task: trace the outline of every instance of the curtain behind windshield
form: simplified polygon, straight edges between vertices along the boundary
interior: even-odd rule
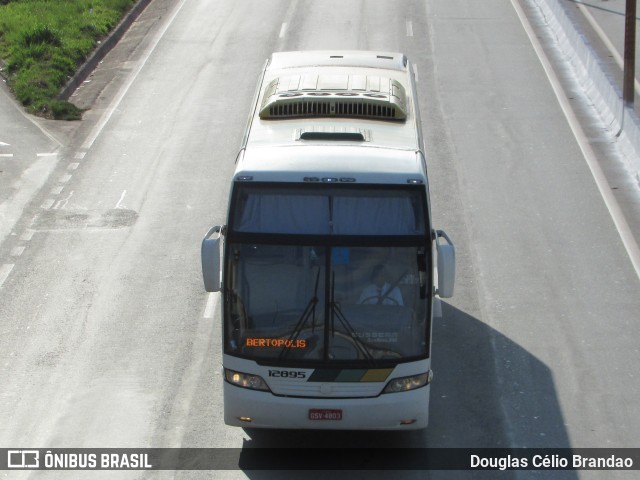
[[[306,234],[329,234],[329,198],[325,196],[297,195],[250,194],[244,203],[236,230],[243,232],[266,233]]]
[[[319,235],[416,235],[425,233],[424,216],[417,190],[387,190],[375,191],[327,189],[323,191],[316,190],[308,193],[297,189],[292,190],[280,189],[283,193],[272,193],[276,189],[245,188],[237,203],[232,229],[239,232]]]
[[[333,233],[339,235],[417,235],[415,212],[409,198],[381,197],[335,197],[333,203]]]

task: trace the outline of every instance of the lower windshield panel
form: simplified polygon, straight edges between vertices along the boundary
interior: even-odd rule
[[[374,361],[401,361],[405,358],[425,357],[428,352],[428,283],[425,247],[343,247],[246,244],[228,244],[225,286],[225,353],[266,361],[294,362],[298,364],[325,362],[370,363]]]

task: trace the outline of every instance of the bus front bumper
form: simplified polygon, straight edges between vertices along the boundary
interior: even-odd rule
[[[276,396],[269,392],[253,390],[239,387],[224,382],[224,418],[227,425],[248,428],[258,428],[340,430],[411,430],[427,428],[430,385],[410,391],[385,394],[372,398],[307,398]]]

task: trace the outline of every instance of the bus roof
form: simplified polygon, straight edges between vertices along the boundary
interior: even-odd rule
[[[341,66],[364,68],[378,68],[402,71],[406,69],[408,63],[406,56],[400,53],[390,52],[379,52],[354,50],[348,51],[303,51],[277,52],[273,53],[269,62],[269,68],[272,70],[277,70],[289,68],[318,67],[328,66],[332,67]]]
[[[316,51],[312,52],[282,52],[273,54],[265,69],[245,138],[244,154],[240,156],[235,177],[252,177],[256,180],[296,182],[305,177],[330,178],[355,178],[359,183],[366,179],[373,183],[406,183],[408,179],[418,179],[426,183],[425,165],[417,151],[422,151],[422,137],[416,111],[415,89],[408,61],[404,55],[398,53],[351,51]]]
[[[298,182],[309,181],[373,183],[396,183],[405,184],[414,182],[425,183],[424,167],[422,157],[419,153],[410,151],[366,148],[344,145],[324,145],[320,146],[299,146],[271,148],[247,149],[234,178],[270,182]]]

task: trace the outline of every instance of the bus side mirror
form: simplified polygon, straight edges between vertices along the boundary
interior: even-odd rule
[[[450,239],[444,231],[436,230],[436,236],[437,260],[438,288],[437,293],[442,298],[449,298],[453,296],[455,279],[455,248]],[[445,239],[446,243],[441,243],[441,239]]]
[[[223,227],[219,226],[213,226],[207,233],[202,241],[201,254],[202,267],[205,290],[208,292],[219,292],[221,289],[221,239],[223,233]]]

